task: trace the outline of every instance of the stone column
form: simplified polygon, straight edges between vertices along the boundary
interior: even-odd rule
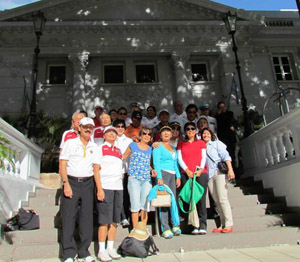
[[[174,68],[175,80],[175,90],[173,89],[175,92],[175,100],[180,100],[182,101],[184,105],[186,105],[190,103],[192,99],[192,91],[190,87],[186,68],[187,64],[188,60],[189,62],[190,55],[186,53],[174,52],[173,51],[172,56],[171,56]]]
[[[73,68],[73,79],[72,100],[72,108],[73,112],[81,110],[86,110],[85,100],[86,100],[85,78],[88,64],[89,54],[88,52],[81,52],[83,53],[70,54],[68,57],[71,62],[72,62]]]

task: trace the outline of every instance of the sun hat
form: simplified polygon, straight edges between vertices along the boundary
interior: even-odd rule
[[[145,240],[149,237],[149,233],[148,235],[146,224],[143,222],[141,221],[137,224],[136,228],[133,229],[128,236],[131,237],[133,237],[139,240]]]
[[[173,131],[172,130],[172,128],[170,126],[166,125],[162,127],[161,127],[159,131],[159,133],[160,133],[165,130]]]
[[[79,125],[86,125],[91,124],[89,125],[95,126],[93,119],[92,119],[88,117],[85,117],[81,119],[79,123]]]

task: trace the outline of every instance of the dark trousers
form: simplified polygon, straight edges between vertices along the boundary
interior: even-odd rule
[[[201,176],[196,178],[196,181],[203,186],[204,190],[205,190],[202,197],[198,203],[196,205],[197,210],[199,218],[200,224],[200,229],[207,229],[207,218],[206,199],[207,192],[208,178],[209,178],[208,173],[202,173]],[[189,177],[185,174],[181,174],[181,178],[182,186],[187,182],[188,178]],[[185,210],[187,210],[189,209],[189,205],[187,204],[185,205],[184,206]],[[183,215],[186,216],[186,215],[187,214]]]
[[[123,183],[123,206],[121,216],[121,220],[128,219],[130,216],[130,200],[128,190],[128,174],[126,173],[124,174]]]
[[[73,194],[72,198],[68,198],[63,195],[61,204],[62,220],[62,241],[63,255],[64,259],[70,258],[74,258],[78,252],[78,258],[83,258],[90,255],[88,249],[92,240],[93,236],[93,214],[94,192],[94,180],[92,176],[90,179],[84,182],[79,182],[69,179],[69,182],[72,189]],[[74,238],[74,234],[77,215],[78,213],[78,223],[80,240],[77,253],[77,245]]]

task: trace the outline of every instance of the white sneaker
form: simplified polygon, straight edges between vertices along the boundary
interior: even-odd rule
[[[91,256],[87,256],[84,260],[84,262],[96,262],[96,260]]]
[[[202,235],[206,235],[207,233],[208,232],[204,229],[199,229],[199,233],[198,234]]]
[[[98,255],[98,259],[103,262],[113,261],[112,260],[112,259],[109,255],[106,249],[105,251],[99,252]]]
[[[110,257],[113,259],[117,260],[121,258],[121,257],[116,251],[116,249],[112,248],[114,249],[109,249],[107,250]]]
[[[74,259],[72,258],[68,258],[63,262],[74,262]]]

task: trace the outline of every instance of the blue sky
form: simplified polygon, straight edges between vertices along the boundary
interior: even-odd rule
[[[238,8],[240,8],[248,10],[270,10],[291,9],[297,9],[296,0],[215,0],[215,2]],[[0,0],[0,10],[9,9],[38,1],[39,0]]]

